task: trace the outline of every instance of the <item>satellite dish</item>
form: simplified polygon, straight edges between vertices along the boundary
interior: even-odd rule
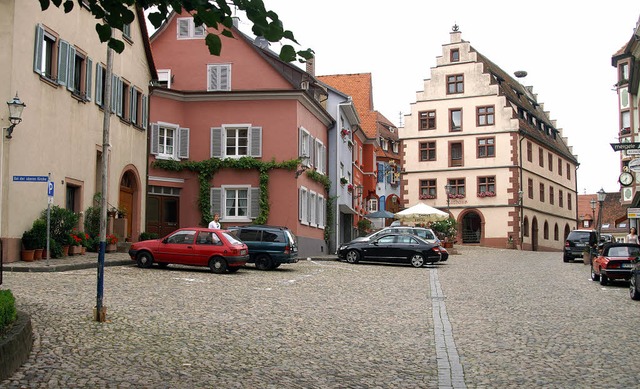
[[[526,77],[528,73],[525,71],[519,70],[521,71],[518,71],[514,72],[514,75],[518,78],[522,78]]]

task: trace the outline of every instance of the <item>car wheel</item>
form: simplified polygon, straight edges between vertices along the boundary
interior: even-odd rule
[[[167,263],[157,263],[157,265],[159,268],[163,268],[163,269],[168,267],[169,264]]]
[[[608,277],[602,274],[600,274],[600,284],[604,286],[608,284]]]
[[[142,252],[137,255],[136,260],[137,266],[141,268],[147,268],[151,267],[153,263],[153,259],[152,255],[148,252]]]
[[[640,293],[637,288],[637,280],[636,275],[633,275],[630,279],[630,295],[631,299],[636,300],[640,300]]]
[[[424,257],[420,254],[414,254],[410,259],[411,265],[417,268],[419,268],[423,266],[425,262]]]
[[[596,274],[594,269],[592,265],[591,268],[591,277],[592,281],[599,281],[600,278],[598,274]]]
[[[229,267],[227,268],[227,272],[232,273],[238,272],[237,271],[241,268],[238,266],[234,266],[236,267]]]
[[[356,250],[350,250],[346,253],[345,257],[347,262],[353,264],[354,264],[358,263],[360,259],[360,255],[358,251]]]
[[[209,267],[213,273],[219,274],[223,273],[227,271],[227,264],[224,258],[220,257],[215,257],[209,260]]]
[[[563,262],[567,263],[570,262],[570,258],[569,258],[565,255],[563,255]]]
[[[270,270],[273,268],[272,259],[267,255],[263,254],[256,257],[255,264],[256,268],[260,270]]]

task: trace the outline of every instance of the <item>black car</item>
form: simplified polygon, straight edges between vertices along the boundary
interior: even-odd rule
[[[629,281],[630,295],[631,299],[636,300],[640,300],[640,257],[636,257],[631,261],[632,263],[631,275]]]
[[[339,247],[338,252],[338,258],[354,264],[360,261],[371,261],[405,263],[409,263],[415,267],[421,267],[427,263],[434,263],[448,259],[448,252],[437,244],[428,242],[414,235],[408,234],[392,233],[379,236],[371,240],[365,241],[353,241]]]
[[[565,241],[563,256],[563,261],[568,262],[576,258],[582,258],[584,250],[591,250],[596,247],[597,239],[596,231],[592,230],[574,230],[570,232]]]

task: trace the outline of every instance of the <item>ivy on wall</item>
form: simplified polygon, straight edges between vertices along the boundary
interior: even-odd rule
[[[223,159],[213,158],[201,161],[156,160],[151,164],[155,168],[176,172],[186,170],[197,174],[200,187],[199,192],[198,205],[201,215],[201,225],[206,226],[212,218],[210,207],[211,200],[210,195],[210,184],[213,177],[220,169],[226,168],[250,170],[257,170],[259,174],[260,197],[259,202],[260,213],[254,221],[255,224],[265,224],[269,215],[269,195],[268,188],[269,176],[268,172],[273,169],[282,169],[293,171],[300,165],[301,160],[297,159],[280,162],[273,160],[266,162],[249,157],[242,157],[238,159]],[[333,199],[327,199],[327,207],[324,238],[328,243],[333,223]],[[306,174],[310,179],[323,185],[328,195],[331,183],[328,177],[312,170],[307,170]]]

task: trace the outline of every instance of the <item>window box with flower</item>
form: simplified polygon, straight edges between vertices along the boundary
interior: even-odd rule
[[[340,133],[343,138],[347,137],[350,133],[350,130],[349,130],[345,128],[343,128]]]
[[[343,186],[347,184],[348,182],[347,178],[345,177],[341,177],[340,180],[340,184]]]
[[[422,193],[419,197],[419,199],[435,199],[436,197],[435,195],[423,194]]]
[[[348,184],[347,187],[347,189],[349,193],[353,192],[354,187],[353,184]]]
[[[447,196],[451,199],[461,199],[465,198],[465,195],[463,194],[450,194]]]
[[[485,191],[483,192],[478,192],[477,196],[482,198],[487,197],[495,197],[496,195],[496,193],[491,191]]]

